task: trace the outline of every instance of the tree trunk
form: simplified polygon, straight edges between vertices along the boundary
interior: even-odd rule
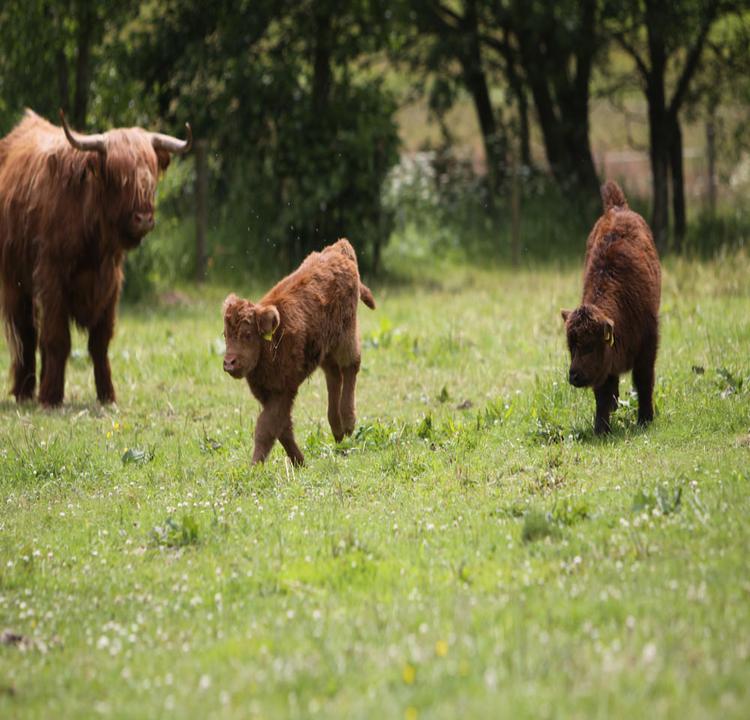
[[[706,138],[707,170],[707,189],[708,211],[712,217],[716,214],[717,194],[716,167],[715,120],[715,115],[713,111],[706,125]]]
[[[70,113],[70,99],[67,61],[63,49],[61,48],[56,52],[58,89],[60,108],[66,113]]]
[[[498,125],[492,105],[487,79],[483,63],[475,1],[467,2],[464,21],[465,43],[466,50],[460,56],[465,83],[472,96],[482,135],[486,158],[491,202],[499,189],[505,153],[505,138]]]
[[[525,2],[515,5],[515,17],[510,28],[517,38],[519,50],[519,61],[530,89],[542,133],[548,163],[557,184],[567,193],[587,198],[598,198],[599,182],[592,155],[589,137],[589,92],[591,65],[596,45],[595,4],[593,0],[582,0],[575,34],[576,42],[572,50],[559,38],[557,28],[543,25],[544,18],[528,18],[529,10]]]
[[[669,148],[672,191],[672,201],[674,225],[674,250],[678,253],[682,252],[686,231],[686,212],[684,188],[683,151],[682,133],[678,115],[671,115],[670,120],[670,143]]]
[[[669,228],[668,217],[668,181],[669,159],[669,139],[665,130],[664,109],[662,104],[660,108],[658,101],[652,98],[649,102],[649,122],[650,156],[652,179],[652,208],[651,227],[656,245],[660,252],[664,252],[667,248],[668,232]]]
[[[90,55],[93,33],[96,20],[96,10],[93,4],[84,1],[78,18],[77,47],[75,74],[75,87],[72,114],[73,124],[81,129],[85,127],[89,94],[90,74]]]
[[[330,3],[318,1],[314,3],[313,18],[313,72],[311,92],[312,111],[310,141],[314,142],[330,144],[336,132],[330,110],[331,89],[333,85],[332,58],[334,37],[333,32],[333,15]],[[333,208],[326,206],[318,209],[312,216],[311,222],[307,228],[293,228],[291,243],[294,262],[297,263],[312,250],[319,249],[323,242],[336,239],[328,236],[331,229]]]
[[[665,24],[659,4],[652,0],[646,3],[646,17],[649,52],[651,67],[645,78],[648,109],[650,152],[652,175],[652,216],[651,227],[656,245],[660,252],[666,251],[667,247],[669,227],[668,208],[668,178],[670,159],[670,129],[666,102],[665,79],[667,60],[666,46],[663,33]]]

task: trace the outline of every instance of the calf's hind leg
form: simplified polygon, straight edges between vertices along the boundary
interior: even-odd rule
[[[632,375],[634,384],[638,394],[639,407],[638,412],[638,423],[642,425],[650,423],[654,418],[653,403],[654,373],[657,346],[656,339],[649,339],[644,345],[635,362]]]
[[[342,368],[343,378],[343,386],[341,404],[341,412],[343,423],[344,433],[349,436],[353,433],[356,423],[355,394],[357,376],[360,366],[360,359],[358,358],[351,364]]]
[[[344,430],[341,415],[342,381],[342,372],[340,366],[330,357],[323,360],[322,367],[325,374],[328,393],[328,419],[335,441],[340,442],[344,436]]]
[[[3,306],[6,317],[8,340],[11,357],[13,382],[12,393],[18,402],[31,399],[34,393],[36,378],[36,356],[37,334],[34,323],[32,298],[22,293],[15,288],[6,288],[3,294]]]

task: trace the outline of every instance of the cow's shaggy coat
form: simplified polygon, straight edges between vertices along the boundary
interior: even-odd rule
[[[355,384],[360,365],[360,345],[357,320],[357,304],[360,299],[370,308],[376,307],[372,294],[360,280],[355,252],[348,240],[342,239],[320,252],[311,253],[296,271],[277,284],[256,304],[232,294],[225,300],[223,308],[226,349],[223,369],[235,378],[245,378],[252,393],[263,406],[256,425],[253,462],[263,462],[277,438],[294,464],[303,464],[304,457],[295,440],[292,425],[291,410],[300,385],[319,365],[325,371],[328,394],[328,420],[336,442],[354,431],[355,423]]]
[[[604,433],[610,431],[609,414],[618,407],[619,375],[631,370],[639,401],[638,420],[642,425],[653,420],[654,368],[658,343],[658,318],[661,282],[660,263],[650,229],[642,217],[631,210],[619,186],[611,181],[602,186],[603,213],[588,238],[582,304],[573,311],[562,310],[571,358],[569,382],[577,387],[592,386],[596,400],[595,433]]]
[[[154,195],[159,173],[169,165],[170,153],[187,151],[191,143],[137,128],[119,129],[88,137],[70,131],[63,118],[64,129],[55,126],[28,110],[20,122],[0,143],[0,298],[11,355],[12,393],[18,401],[33,398],[36,380],[36,349],[39,344],[42,363],[39,402],[51,407],[63,401],[65,368],[71,345],[69,326],[71,319],[89,332],[88,348],[93,363],[97,397],[102,403],[115,401],[107,350],[114,331],[116,309],[123,278],[124,252],[137,246],[154,225]]]

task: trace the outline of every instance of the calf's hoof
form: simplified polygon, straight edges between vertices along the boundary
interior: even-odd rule
[[[595,435],[600,436],[609,434],[611,431],[611,427],[609,421],[597,420],[595,422],[594,431]]]

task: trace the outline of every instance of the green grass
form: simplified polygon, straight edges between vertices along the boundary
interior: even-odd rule
[[[476,717],[746,717],[750,701],[750,257],[741,253],[704,263],[669,260],[664,270],[661,350],[657,366],[656,421],[646,432],[636,427],[636,405],[625,377],[611,438],[592,437],[593,395],[566,385],[567,356],[558,309],[577,303],[581,269],[485,271],[450,266],[409,284],[375,287],[379,309],[360,311],[364,349],[358,394],[359,424],[355,438],[336,448],[325,423],[325,386],[319,373],[301,388],[294,419],[308,465],[294,471],[277,446],[265,468],[250,467],[256,404],[244,385],[222,374],[220,302],[227,287],[188,292],[187,305],[124,307],[111,354],[119,406],[97,407],[84,337],[76,334],[64,410],[49,412],[3,400],[0,408],[0,625],[28,638],[21,646],[0,645],[0,717],[342,717],[433,718]]]

